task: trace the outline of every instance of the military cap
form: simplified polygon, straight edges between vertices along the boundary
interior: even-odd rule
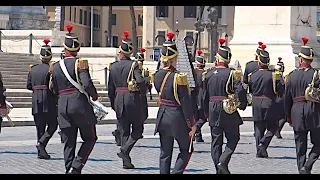
[[[173,41],[174,36],[175,38],[175,33],[171,32],[169,32],[165,35],[167,36],[168,40],[163,43],[163,47],[161,49],[161,56],[162,58],[171,59],[175,57],[179,54],[177,48],[175,41]]]
[[[269,53],[264,49],[267,47],[264,43],[262,46],[261,44],[261,50],[258,56],[258,61],[261,65],[268,66],[270,62],[270,60]]]
[[[299,52],[299,57],[301,57],[307,60],[308,60],[312,61],[314,56],[315,56],[314,51],[313,53],[313,48],[309,46],[306,45],[309,39],[305,37],[302,38],[303,44],[303,46],[301,46],[300,53]]]
[[[284,63],[280,60],[282,60],[282,57],[278,57],[277,67],[278,65],[280,69],[279,70],[280,72],[284,72]]]
[[[131,39],[128,38],[130,34],[130,32],[128,31],[124,31],[121,43],[119,47],[121,53],[126,54],[124,55],[128,55],[132,54],[133,50],[132,42]]]
[[[220,48],[219,46],[218,51],[216,55],[217,58],[225,62],[226,63],[230,63],[231,58],[232,54],[231,53],[231,49],[227,46],[223,46],[224,42],[225,44],[225,39],[221,38],[217,41],[220,43]]]
[[[262,48],[263,42],[258,42],[258,49],[257,47],[255,55],[258,56],[259,56],[261,50],[262,50],[261,46]]]
[[[140,52],[137,53],[135,57],[135,60],[140,61],[144,61],[145,60],[144,56],[144,52],[147,50],[144,48],[140,48]]]
[[[42,46],[40,50],[40,55],[41,59],[46,60],[51,60],[52,56],[51,46],[47,44],[51,41],[49,39],[45,39],[42,41],[46,44]]]
[[[80,49],[80,44],[81,46],[79,39],[78,41],[78,37],[76,33],[71,33],[72,29],[73,29],[73,25],[69,24],[68,25],[67,23],[66,28],[68,32],[65,36],[64,48],[71,52],[78,52]]]
[[[205,65],[205,61],[203,56],[200,56],[204,53],[203,52],[202,50],[198,50],[197,53],[196,59],[196,63],[197,65],[201,65],[204,66]]]

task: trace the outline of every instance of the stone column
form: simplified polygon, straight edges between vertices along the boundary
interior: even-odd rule
[[[146,48],[145,58],[148,60],[153,53],[154,42],[155,36],[155,6],[143,6],[143,47]]]
[[[317,6],[235,6],[234,23],[234,35],[229,44],[232,52],[232,60],[239,60],[243,70],[247,61],[254,60],[254,54],[259,42],[260,41],[267,45],[267,50],[270,54],[271,64],[275,64],[278,57],[282,57],[285,65],[285,74],[288,73],[295,68],[298,53],[302,44],[301,37],[306,37],[310,39],[308,44],[314,48],[316,53],[320,47],[316,36],[316,18]],[[317,60],[315,60],[314,66],[320,67]]]

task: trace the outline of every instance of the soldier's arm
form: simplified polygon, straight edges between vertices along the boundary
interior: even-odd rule
[[[283,77],[280,77],[278,81],[277,82],[277,89],[278,95],[279,97],[283,97],[283,95],[285,92],[285,85]]]
[[[209,78],[208,78],[206,70],[202,75],[203,76],[202,78],[203,82],[202,80],[203,96],[203,106],[205,107],[203,107],[205,115],[206,115],[206,118],[208,118],[209,110],[209,102],[210,98],[209,96],[209,92],[207,88],[207,83]]]
[[[95,100],[98,98],[98,94],[96,89],[91,79],[90,72],[89,74],[89,69],[88,60],[80,59],[79,58],[78,65],[78,70],[79,78],[86,92]]]
[[[240,106],[239,109],[244,110],[246,109],[248,102],[247,103],[246,91],[242,85],[241,80],[241,75],[242,75],[240,71],[236,70],[233,71],[234,84],[235,92],[237,95],[240,102]]]
[[[27,79],[27,83],[26,87],[28,90],[32,90],[31,76],[31,72],[29,72],[28,75]]]
[[[248,84],[249,83],[248,79],[248,75],[249,75],[247,66],[246,65],[243,77],[243,82],[244,84]]]
[[[285,83],[286,83],[285,87],[284,100],[284,105],[285,113],[286,117],[290,118],[291,116],[291,109],[293,105],[293,101],[291,91],[292,86],[290,81],[291,81],[290,79],[286,78]]]
[[[6,91],[4,86],[3,83],[2,79],[0,79],[0,102],[1,108],[6,108],[6,103],[5,102],[6,98],[5,91]]]
[[[138,64],[136,63],[135,62],[134,69],[134,75],[136,82],[137,82],[141,92],[146,92],[147,88],[149,85],[150,81],[150,77],[145,77],[145,79],[142,75],[142,71],[139,68]]]
[[[114,109],[114,105],[116,93],[116,88],[113,81],[111,70],[111,68],[109,68],[110,72],[109,72],[108,87],[108,97],[109,97],[112,109]]]
[[[190,90],[188,82],[187,77],[186,75],[179,74],[175,74],[175,81],[174,88],[176,87],[177,89],[178,90],[173,92],[178,94],[176,95],[175,93],[174,96],[176,97],[178,95],[178,103],[181,105],[184,117],[186,121],[189,128],[193,127],[195,124],[196,123],[193,114],[192,101],[191,99]]]

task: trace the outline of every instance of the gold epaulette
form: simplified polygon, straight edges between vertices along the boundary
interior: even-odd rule
[[[204,81],[207,73],[208,71],[207,70],[203,72],[202,75],[202,81]]]
[[[88,59],[87,61],[87,59],[79,59],[78,64],[78,68],[81,69],[89,69]]]
[[[49,72],[52,73],[53,68],[56,62],[57,61],[53,61],[50,63]]]
[[[285,84],[288,83],[290,74],[294,71],[295,70],[292,71],[286,75],[285,76],[284,80]]]
[[[111,71],[112,65],[112,63],[109,63],[109,65],[108,70]]]
[[[187,75],[183,73],[177,73],[175,76],[175,81],[177,85],[188,85],[188,82]]]
[[[239,70],[233,70],[233,74],[234,80],[241,80],[242,76],[242,72]]]
[[[153,83],[154,82],[155,74],[157,72],[152,72],[150,75],[150,83]]]

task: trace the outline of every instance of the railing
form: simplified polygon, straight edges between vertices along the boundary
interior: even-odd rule
[[[2,31],[0,31],[0,52],[3,52],[1,48],[2,44],[2,40],[7,40],[15,42],[25,41],[23,40],[29,39],[29,50],[28,54],[29,56],[33,56],[32,49],[33,45],[33,41],[34,39],[41,49],[41,45],[33,35],[31,32],[28,36],[23,37],[25,38],[17,39],[11,39],[2,33]]]

